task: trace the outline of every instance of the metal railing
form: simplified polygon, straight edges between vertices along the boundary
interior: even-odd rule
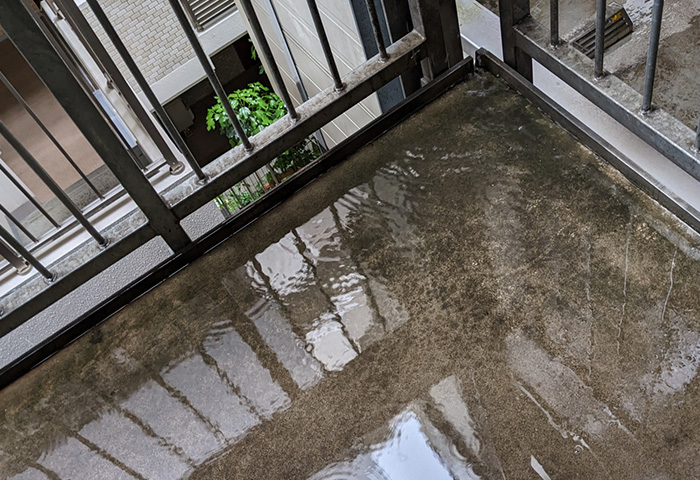
[[[178,174],[184,169],[178,157],[183,157],[190,168],[168,189],[158,193],[136,162],[132,151],[80,80],[71,64],[57,48],[39,17],[24,0],[0,1],[0,25],[106,166],[134,205],[135,213],[127,218],[119,228],[97,228],[93,219],[74,203],[9,128],[0,122],[0,132],[69,212],[73,220],[92,236],[94,243],[86,247],[91,253],[79,262],[56,262],[46,265],[5,228],[0,227],[0,254],[22,274],[32,267],[50,282],[37,282],[37,275],[26,277],[28,295],[18,289],[1,299],[0,336],[5,335],[83,283],[153,238],[162,237],[176,256],[192,246],[193,242],[180,224],[183,219],[223,193],[276,172],[268,166],[284,152],[309,138],[322,127],[394,79],[417,73],[426,86],[463,60],[454,0],[384,0],[387,5],[403,15],[402,26],[413,25],[405,32],[392,31],[393,42],[383,36],[374,2],[368,0],[367,8],[379,54],[343,76],[339,73],[333,49],[315,0],[306,1],[332,82],[326,89],[300,104],[293,103],[251,0],[239,0],[238,4],[247,18],[259,52],[266,61],[268,76],[286,106],[287,115],[251,138],[241,125],[234,107],[228,101],[222,104],[242,143],[204,167],[192,154],[131,56],[97,0],[87,2],[178,151],[173,151],[159,134],[151,116],[143,106],[81,12],[71,0],[54,0],[56,6],[104,69],[139,119],[173,172]],[[228,96],[210,59],[204,51],[195,32],[196,28],[180,0],[169,0],[170,5],[212,87],[220,99]],[[85,181],[89,180],[53,135],[51,140]],[[25,196],[56,227],[61,226],[28,191]],[[269,185],[273,191],[283,183],[276,177]],[[31,240],[36,240],[29,231],[24,231]],[[341,144],[330,151],[347,148]],[[15,182],[16,188],[23,189],[21,182]]]
[[[606,18],[607,0],[596,0],[595,25],[595,45],[593,66],[579,55],[571,55],[568,48],[562,48],[559,27],[560,12],[558,0],[550,0],[550,21],[548,29],[541,27],[530,16],[530,0],[499,0],[499,6],[504,62],[523,78],[532,84],[532,61],[536,61],[584,97],[624,126],[696,179],[700,181],[700,163],[696,158],[700,143],[700,120],[696,131],[692,131],[670,115],[653,106],[653,97],[664,4],[663,0],[654,0],[643,90],[641,94],[635,92],[621,80],[612,75],[607,75],[605,69],[605,28],[610,19]]]

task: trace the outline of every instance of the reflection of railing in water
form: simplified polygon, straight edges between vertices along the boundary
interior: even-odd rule
[[[333,78],[333,84],[301,105],[293,105],[273,58],[266,58],[270,67],[267,72],[286,105],[288,115],[250,140],[239,127],[237,133],[242,144],[203,169],[189,153],[178,132],[172,130],[167,114],[162,111],[146,82],[139,82],[141,75],[125,49],[121,49],[119,39],[96,1],[88,2],[124,60],[165,127],[192,170],[161,196],[153,189],[116,133],[74,75],[73,68],[57,51],[35,13],[27,10],[21,1],[13,1],[0,4],[0,22],[8,35],[147,219],[146,225],[115,229],[120,235],[110,237],[95,228],[90,218],[82,211],[71,208],[74,218],[101,244],[109,244],[104,255],[89,254],[77,272],[59,262],[47,266],[26,250],[10,255],[15,265],[33,264],[46,278],[56,278],[56,282],[48,286],[37,282],[36,275],[25,280],[37,294],[28,303],[18,288],[5,301],[4,317],[0,320],[0,336],[8,333],[84,282],[156,236],[161,236],[175,253],[193,244],[179,222],[228,189],[250,177],[265,179],[271,161],[398,76],[413,72],[422,61],[422,76],[428,84],[461,60],[462,56],[457,30],[456,6],[452,0],[441,0],[439,10],[428,0],[409,0],[398,10],[413,30],[399,36],[390,44],[382,36],[377,13],[371,5],[368,11],[380,55],[370,59],[341,79],[330,42],[326,35],[314,0],[309,0],[308,4],[325,57],[325,63]],[[219,96],[226,94],[179,2],[172,0],[171,4],[210,82]],[[55,1],[57,5],[88,44],[95,39],[94,32],[85,31],[86,21],[71,2]],[[88,45],[119,88],[129,89],[121,74],[105,62],[104,52],[95,45]],[[245,10],[252,29],[262,31],[251,2],[245,0],[239,4]],[[154,139],[164,159],[174,168],[173,153],[156,135]],[[263,34],[256,39],[261,55],[270,57],[270,49]],[[236,127],[236,112],[224,101],[229,118]],[[152,121],[135,112],[146,129]]]
[[[381,321],[382,330],[375,332],[372,341],[380,341],[407,321],[407,315],[393,297],[390,286],[381,285],[381,292],[374,296],[381,283],[379,279],[357,274],[362,268],[359,262],[350,261],[352,248],[340,231],[352,223],[350,211],[346,212],[344,221],[327,209],[308,220],[267,249],[223,278],[221,289],[229,292],[230,298],[223,308],[226,320],[218,321],[216,317],[194,328],[202,331],[197,336],[186,330],[185,322],[174,322],[172,331],[161,332],[159,342],[176,346],[172,349],[157,349],[164,354],[155,362],[144,361],[140,352],[121,346],[119,340],[106,339],[87,376],[78,383],[67,378],[59,380],[55,387],[57,395],[80,393],[84,410],[74,418],[60,409],[70,405],[59,406],[52,418],[55,425],[42,430],[42,437],[49,442],[30,449],[37,457],[25,456],[15,459],[19,466],[42,469],[56,478],[87,478],[98,474],[142,478],[184,478],[194,468],[244,439],[254,429],[292,406],[296,394],[293,390],[311,390],[321,382],[328,372],[338,372],[359,355],[350,344],[365,348],[365,339],[353,339],[347,328],[321,329],[328,318],[322,310],[339,311],[340,295],[326,295],[328,303],[315,313],[318,318],[308,324],[291,315],[286,306],[290,292],[309,293],[313,289],[338,289],[327,285],[331,276],[353,279],[362,286],[365,304],[399,313],[391,323]],[[332,264],[324,273],[308,267],[306,277],[289,277],[293,272],[283,268],[293,260],[309,265]],[[247,325],[252,325],[275,358],[260,359],[261,346],[252,343],[250,334],[244,334]],[[280,379],[280,369],[286,370],[295,384],[286,386]],[[14,440],[23,445],[31,436],[18,429]],[[335,313],[331,321],[348,325],[349,317]],[[377,203],[374,197],[364,199],[369,208]],[[345,256],[334,261],[332,256],[343,252]],[[64,462],[65,458],[78,459],[82,462]],[[301,241],[306,247],[289,244]],[[332,244],[325,243],[331,237],[336,238]],[[352,308],[362,308],[356,300]],[[386,214],[380,207],[377,215]]]

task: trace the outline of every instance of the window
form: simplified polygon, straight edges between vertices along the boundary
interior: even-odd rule
[[[198,30],[204,30],[206,27],[222,17],[232,12],[236,8],[234,0],[185,0],[183,3],[187,10],[193,23]]]

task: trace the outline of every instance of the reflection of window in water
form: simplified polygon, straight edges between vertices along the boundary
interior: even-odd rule
[[[480,478],[465,461],[454,454],[455,448],[451,441],[429,421],[420,405],[412,405],[390,421],[388,425],[363,437],[360,442],[362,451],[354,454],[352,459],[334,464],[312,476],[308,480],[334,480],[338,479],[357,480],[475,480]]]
[[[322,375],[317,371],[316,360],[328,371],[340,371],[366,347],[406,322],[408,315],[381,279],[365,274],[351,247],[352,233],[340,217],[340,212],[333,206],[324,210],[290,232],[258,254],[249,262],[222,280],[228,292],[245,313],[255,324],[265,341],[275,352],[279,360],[302,389],[315,385]]]

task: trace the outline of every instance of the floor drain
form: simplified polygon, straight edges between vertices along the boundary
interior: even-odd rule
[[[633,24],[627,13],[624,9],[620,9],[608,17],[605,24],[604,49],[608,49],[613,45],[632,33],[633,29]],[[573,46],[590,58],[594,58],[595,52],[595,27],[594,27],[573,41]]]

